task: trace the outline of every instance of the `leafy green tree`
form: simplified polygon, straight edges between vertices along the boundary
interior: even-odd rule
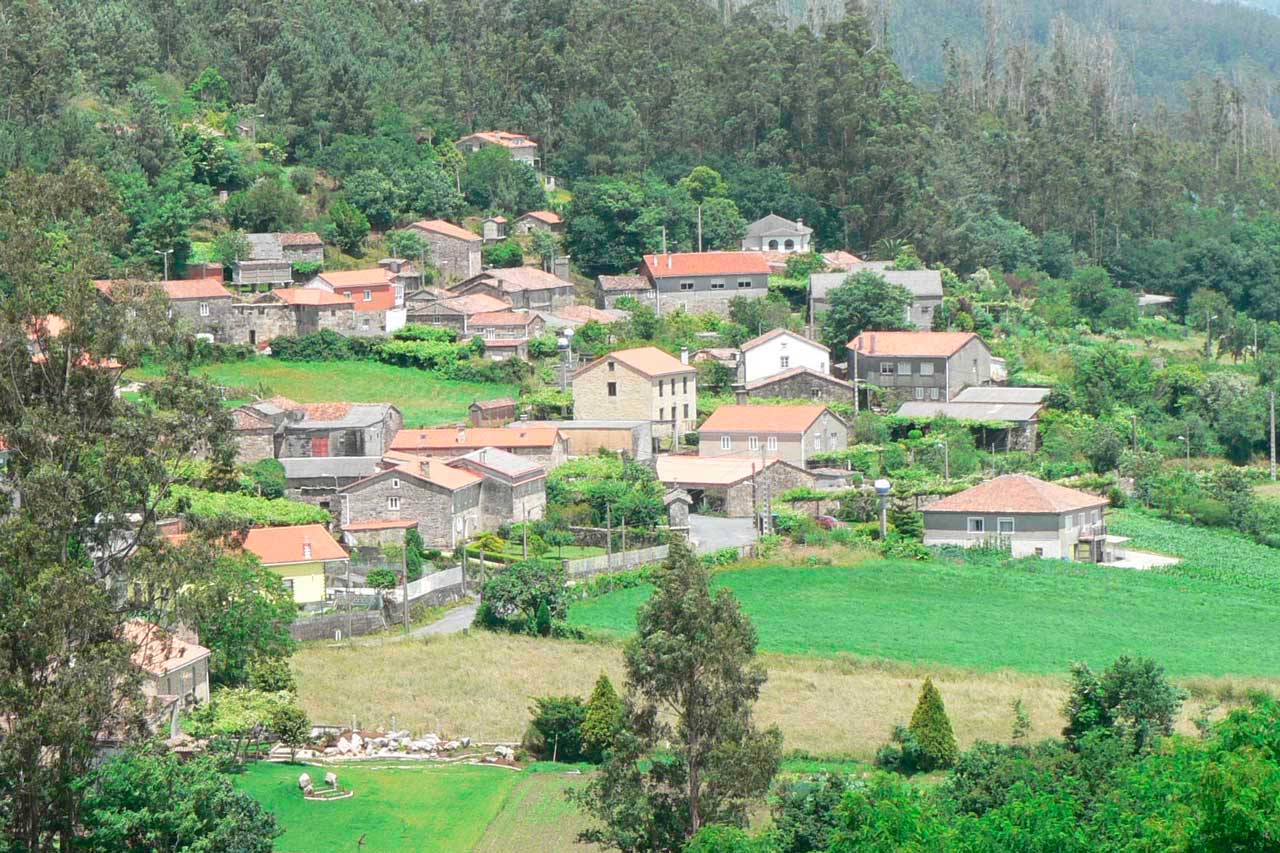
[[[522,247],[514,239],[506,239],[484,247],[482,251],[485,265],[489,267],[511,268],[523,266],[524,254]]]
[[[282,744],[290,748],[290,761],[296,761],[296,750],[310,741],[311,723],[305,711],[295,703],[278,706],[271,715],[268,726]]]
[[[908,539],[919,541],[923,539],[924,532],[923,515],[916,510],[914,498],[901,489],[897,489],[893,495],[890,507],[887,512],[888,521],[899,535]]]
[[[161,745],[142,744],[98,766],[78,783],[85,794],[75,849],[98,853],[177,853],[181,851],[234,850],[243,853],[270,853],[280,831],[273,816],[218,769],[212,758],[201,756],[184,761]]]
[[[230,101],[230,89],[228,83],[215,68],[210,67],[205,69],[188,87],[187,95],[193,99],[219,109],[225,109]]]
[[[264,177],[249,188],[231,195],[225,208],[225,216],[233,228],[255,233],[295,230],[302,218],[301,203],[297,195],[289,185],[274,177]]]
[[[563,554],[563,546],[574,544],[574,536],[570,531],[559,529],[551,529],[546,532],[543,537],[546,544],[557,549],[557,556],[562,558]]]
[[[1062,733],[1068,742],[1077,748],[1085,736],[1096,731],[1111,733],[1130,744],[1135,751],[1148,750],[1159,737],[1169,735],[1186,694],[1169,682],[1162,667],[1149,659],[1124,657],[1118,659],[1098,677],[1084,662],[1071,665],[1071,690],[1063,710],[1068,722]]]
[[[956,760],[958,751],[951,725],[941,697],[931,679],[926,677],[908,728],[920,748],[921,758],[919,769],[924,772],[952,766]]]
[[[777,848],[784,853],[806,853],[826,850],[834,839],[837,819],[837,808],[851,786],[849,778],[842,774],[824,772],[810,776],[783,778],[774,788],[770,805]]]
[[[562,562],[553,560],[531,559],[517,562],[491,575],[485,582],[482,589],[482,599],[487,609],[499,620],[534,620],[539,608],[546,604],[551,619],[564,619],[567,607],[566,577]]]
[[[257,461],[247,468],[252,485],[252,491],[260,496],[268,498],[280,498],[284,496],[287,482],[283,465],[277,459],[270,458]]]
[[[212,258],[225,266],[232,266],[236,261],[249,258],[252,253],[252,248],[244,233],[238,230],[230,230],[219,234],[213,239]]]
[[[432,259],[430,246],[421,232],[411,229],[399,229],[389,232],[386,237],[387,248],[392,256],[416,261],[424,267],[431,263]]]
[[[535,172],[527,164],[515,161],[507,150],[498,146],[486,146],[467,157],[462,186],[467,200],[479,208],[503,210],[518,213],[546,208],[546,195]]]
[[[900,330],[908,327],[907,311],[911,303],[911,295],[904,286],[889,283],[883,276],[871,271],[862,271],[851,276],[828,294],[828,309],[821,319],[821,334],[823,342],[833,354],[844,353],[847,343],[863,331],[874,330]]]
[[[363,169],[345,178],[342,185],[342,195],[345,200],[359,210],[366,218],[370,225],[379,229],[387,229],[393,224],[405,206],[404,193],[394,181],[376,169]]]
[[[622,700],[618,696],[606,674],[600,673],[587,705],[587,710],[581,726],[583,752],[588,761],[600,763],[623,727],[625,710]]]
[[[747,223],[732,200],[727,198],[711,198],[702,205],[703,246],[705,250],[738,250],[746,233]]]
[[[531,246],[533,253],[539,257],[544,270],[551,271],[554,260],[563,255],[560,239],[558,235],[548,230],[539,228],[534,230],[531,235]]]
[[[366,577],[366,582],[369,587],[376,589],[386,590],[396,588],[399,584],[397,574],[394,570],[385,568],[379,568],[369,572]]]
[[[730,592],[723,589],[711,594],[708,570],[684,543],[673,542],[669,558],[655,574],[655,593],[637,614],[637,632],[625,650],[629,695],[636,698],[628,710],[628,730],[620,734],[599,773],[576,798],[601,824],[582,833],[583,840],[610,845],[624,851],[677,851],[705,824],[744,825],[747,804],[766,790],[778,766],[781,736],[776,728],[761,733],[752,723],[751,708],[767,675],[754,659],[757,635]],[[669,749],[656,750],[661,742],[670,743]]]
[[[702,828],[692,837],[684,848],[684,853],[766,853],[774,849],[767,840],[754,838],[746,831],[737,827],[718,825],[709,825]]]
[[[537,697],[530,711],[533,716],[523,746],[543,760],[554,760],[567,763],[574,763],[583,760],[582,729],[588,710],[580,697],[575,696]]]
[[[552,621],[549,608],[547,603],[544,599],[538,606],[534,621],[534,633],[539,636],[545,637],[550,636],[552,628]]]
[[[406,531],[404,542],[407,577],[409,581],[418,580],[422,576],[426,559],[426,547],[418,529],[415,525]]]
[[[370,231],[370,222],[360,210],[341,197],[330,207],[324,235],[327,240],[333,243],[348,254],[358,257],[362,255],[364,250],[364,242]]]
[[[248,680],[249,685],[252,689],[269,693],[277,693],[281,692],[296,693],[296,682],[287,659],[277,658],[263,658],[255,660],[249,665]]]

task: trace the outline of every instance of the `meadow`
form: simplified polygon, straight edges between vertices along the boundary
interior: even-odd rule
[[[229,389],[248,389],[264,396],[281,395],[301,403],[324,402],[392,402],[403,412],[406,427],[427,426],[466,420],[471,402],[514,395],[517,389],[510,385],[468,382],[440,379],[425,371],[373,362],[285,362],[263,357],[247,361],[211,364],[196,368],[196,372]],[[145,366],[128,372],[127,378],[139,381],[153,380],[164,376],[163,366]]]

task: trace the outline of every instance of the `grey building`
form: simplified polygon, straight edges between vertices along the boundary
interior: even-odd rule
[[[1107,562],[1125,540],[1107,535],[1104,514],[1108,502],[1106,498],[1046,482],[1027,475],[1015,474],[1001,476],[935,502],[923,508],[925,532],[924,543],[931,546],[952,545],[964,547],[982,546],[1008,548],[1014,556],[1036,556],[1092,562]]]
[[[934,318],[942,305],[943,293],[941,274],[935,270],[914,270],[906,271],[892,270],[890,262],[874,262],[860,261],[847,271],[810,274],[810,317],[815,321],[829,307],[828,296],[831,290],[843,284],[850,276],[862,271],[875,272],[888,282],[905,287],[911,293],[911,300],[906,319],[908,323],[917,329],[928,330],[933,327]]]
[[[789,253],[802,253],[810,251],[810,245],[813,229],[804,225],[803,221],[792,221],[771,213],[749,225],[741,245],[742,251],[763,251]]]
[[[338,494],[340,525],[403,520],[415,522],[425,543],[433,548],[453,549],[481,527],[481,502],[482,478],[468,471],[451,467],[441,459],[406,461],[397,467],[379,472],[342,488]]]
[[[354,457],[380,457],[388,451],[395,436],[403,426],[403,417],[399,409],[388,403],[330,403],[300,404],[283,397],[274,397],[241,407],[236,413],[237,435],[243,422],[245,440],[255,447],[260,445],[265,423],[272,429],[273,455],[279,458]]]
[[[483,240],[481,236],[452,223],[442,220],[423,220],[410,224],[410,228],[422,235],[430,248],[432,263],[443,272],[446,277],[455,281],[469,278],[481,273]]]
[[[931,417],[944,416],[963,421],[1000,422],[1007,424],[1006,428],[994,431],[994,435],[984,434],[979,441],[982,447],[995,446],[1006,450],[1035,451],[1037,446],[1038,420],[1043,408],[1043,400],[1050,392],[1050,388],[1030,387],[976,386],[963,389],[951,402],[907,401],[898,410],[896,415],[907,417]]]
[[[492,268],[470,278],[451,289],[457,296],[486,295],[506,301],[513,307],[536,310],[551,310],[572,304],[575,297],[575,285],[571,282],[539,269],[528,267]]]
[[[729,302],[733,297],[762,298],[767,295],[770,267],[768,259],[759,252],[720,252],[681,253],[644,256],[639,272],[649,281],[654,293],[654,306],[659,314],[670,313],[682,307],[691,313],[712,312],[727,315]]]
[[[546,470],[536,462],[495,448],[482,448],[450,461],[448,466],[472,473],[482,478],[481,495],[481,526],[483,530],[496,530],[505,524],[527,521],[540,520],[544,515],[546,503]]]
[[[847,449],[849,431],[846,422],[823,405],[735,405],[721,405],[699,428],[698,456],[703,457],[736,456],[757,459],[773,457],[803,468],[814,454]]]
[[[374,474],[380,469],[381,456],[350,456],[346,457],[285,457],[278,460],[285,469],[286,494],[289,498],[315,504],[330,509],[332,496],[343,487]]]
[[[853,400],[853,384],[807,367],[796,367],[734,388],[737,403],[745,403],[752,399],[777,399],[804,400],[817,403],[842,402],[847,403]]]
[[[602,275],[597,277],[596,290],[596,306],[607,310],[616,308],[619,300],[625,297],[633,299],[644,304],[652,305],[654,296],[653,286],[647,277],[640,275],[620,275],[616,276]]]
[[[991,384],[991,353],[980,337],[973,333],[947,332],[870,332],[863,333],[848,343],[850,375],[859,386],[863,384],[895,391],[903,399],[930,402],[951,401],[963,388]]]
[[[322,264],[324,260],[323,240],[314,232],[286,232],[282,233],[257,233],[245,235],[251,249],[249,257],[236,260],[232,265],[232,281],[240,287],[254,288],[287,285],[293,281],[293,264],[298,263]]]

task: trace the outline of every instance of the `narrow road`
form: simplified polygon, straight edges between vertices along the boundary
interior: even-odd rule
[[[458,633],[471,626],[479,605],[473,602],[453,608],[439,620],[424,626],[411,630],[408,636],[412,638],[434,635]]]

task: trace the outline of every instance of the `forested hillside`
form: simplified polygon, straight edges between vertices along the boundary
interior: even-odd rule
[[[130,227],[113,251],[122,266],[159,263],[155,249],[182,245],[199,221],[249,228],[302,224],[298,198],[318,170],[322,186],[383,229],[414,216],[458,216],[465,208],[518,211],[540,203],[537,188],[462,161],[450,142],[472,129],[504,128],[529,133],[543,146],[547,168],[574,194],[568,245],[583,272],[620,271],[660,243],[664,226],[673,245],[690,247],[695,224],[687,194],[672,185],[700,163],[720,170],[737,213],[749,220],[771,211],[815,225],[819,246],[864,251],[895,241],[912,242],[924,258],[965,272],[983,266],[1039,268],[1057,276],[1074,261],[1101,262],[1123,286],[1189,295],[1196,287],[1214,287],[1256,318],[1280,318],[1280,164],[1268,93],[1223,77],[1201,77],[1184,87],[1187,106],[1153,110],[1138,97],[1124,50],[1059,25],[1044,33],[1045,47],[998,38],[980,60],[953,49],[943,55],[944,80],[937,88],[910,83],[881,44],[882,26],[854,13],[815,36],[806,27],[788,30],[743,9],[726,20],[699,0],[539,0],[533,3],[498,0],[222,0],[211,2],[24,0],[0,10],[0,169],[62,170],[73,160],[86,160],[105,176]],[[1168,7],[1169,31],[1193,30],[1195,19]],[[1201,51],[1228,50],[1207,30],[1196,43]],[[251,159],[226,143],[237,138],[254,142]],[[306,168],[292,190],[280,168]],[[213,202],[216,188],[233,193],[225,209]]]

